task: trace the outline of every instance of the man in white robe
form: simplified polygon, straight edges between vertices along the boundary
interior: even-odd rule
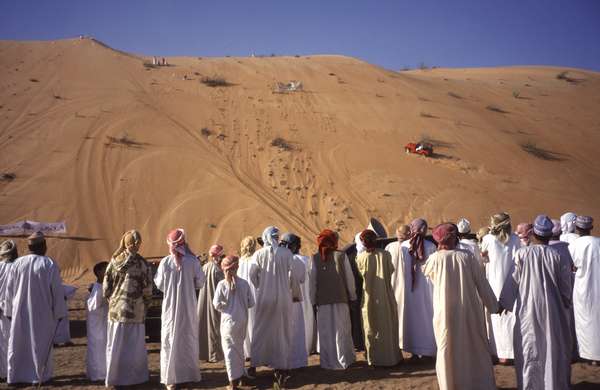
[[[401,245],[401,244],[410,237],[410,227],[407,225],[401,225],[396,230],[396,234],[397,240],[387,245],[385,249],[387,251],[391,254],[392,262],[394,269],[391,282],[395,297],[397,306],[398,321],[399,327],[399,348],[403,350],[404,320],[404,310],[405,306],[404,302],[405,290],[405,282],[406,278],[405,271],[406,267],[406,262],[410,260],[410,255],[408,252],[408,248]]]
[[[8,347],[8,367],[7,384],[23,383],[34,384],[43,383],[51,379],[53,372],[53,364],[52,353],[53,341],[59,320],[67,315],[67,310],[59,267],[50,257],[45,256],[46,250],[46,242],[43,234],[38,232],[31,235],[28,239],[28,246],[31,254],[18,258],[11,267],[9,278],[7,283],[6,316],[11,319],[10,335]]]
[[[165,384],[168,389],[175,388],[175,384],[200,381],[201,376],[197,360],[199,353],[197,299],[196,291],[202,287],[205,281],[205,276],[197,258],[190,250],[185,240],[185,233],[183,229],[175,229],[168,234],[167,239],[170,254],[162,259],[154,278],[154,282],[158,289],[163,292],[161,320],[161,342],[160,363],[161,383]]]
[[[490,226],[490,233],[483,237],[481,247],[482,255],[488,259],[487,268],[487,272],[488,280],[496,297],[499,297],[506,280],[511,276],[514,269],[514,252],[521,247],[521,243],[519,239],[512,231],[510,216],[506,213],[500,213],[491,217]],[[490,343],[492,348],[492,352],[497,356],[501,364],[509,364],[509,360],[514,358],[513,333],[514,335],[514,315],[512,311],[504,314],[491,314],[491,328]]]
[[[472,253],[482,268],[485,268],[485,262],[487,259],[482,258],[477,236],[471,232],[471,226],[470,221],[465,218],[461,218],[457,223],[459,242],[457,248],[467,250]]]
[[[256,245],[257,243],[255,238],[251,236],[247,236],[240,242],[240,257],[238,265],[237,276],[247,281],[253,298],[255,301],[256,294],[256,290],[250,279],[250,270],[253,264],[252,257],[256,249]],[[250,358],[251,349],[252,331],[255,314],[255,306],[251,306],[248,311],[247,330],[244,342],[244,355],[246,359]],[[256,373],[250,370],[246,373],[250,378]]]
[[[221,314],[220,334],[228,378],[231,390],[237,389],[241,378],[245,374],[243,345],[247,328],[248,310],[255,305],[254,299],[248,283],[235,275],[239,259],[235,256],[228,256],[220,263],[226,278],[218,283],[212,303]]]
[[[435,244],[425,239],[428,227],[426,220],[418,218],[412,221],[410,225],[411,233],[410,239],[403,242],[401,246],[407,249],[404,264],[404,299],[403,318],[399,318],[399,322],[402,333],[401,349],[412,354],[414,359],[435,356],[437,351],[433,327],[433,285],[430,280],[424,277],[422,270],[429,256],[437,250]]]
[[[304,367],[308,365],[308,360],[309,348],[307,344],[308,333],[306,328],[310,327],[310,333],[315,328],[311,323],[307,323],[307,317],[314,319],[312,315],[312,305],[309,304],[310,310],[306,312],[304,304],[306,299],[310,302],[310,297],[305,295],[308,289],[304,287],[309,285],[307,276],[308,272],[307,268],[308,258],[299,254],[301,243],[300,237],[291,233],[287,233],[281,239],[281,245],[287,247],[295,255],[292,264],[292,272],[294,276],[295,283],[291,286],[292,290],[293,305],[292,334],[293,341],[290,358],[290,368],[293,369]]]
[[[486,332],[484,312],[481,307],[483,303],[490,312],[496,313],[501,309],[480,265],[470,251],[457,248],[458,238],[457,227],[448,223],[437,226],[433,231],[433,235],[438,244],[438,251],[431,255],[427,261],[423,273],[434,283],[434,331],[438,347],[436,363],[436,372],[440,389],[445,390],[495,390],[494,370]]]
[[[507,281],[500,297],[502,306],[515,311],[514,352],[518,389],[566,389],[570,388],[571,336],[566,309],[571,305],[570,278],[570,268],[562,263],[558,252],[548,245],[552,232],[553,223],[546,215],[540,215],[535,220],[529,245],[515,251],[515,268],[513,274]]]
[[[250,278],[256,289],[256,308],[251,349],[251,367],[268,366],[275,370],[275,379],[280,385],[284,384],[288,375],[286,371],[290,368],[289,359],[292,343],[292,297],[290,287],[294,281],[291,272],[293,260],[293,254],[288,248],[278,246],[279,234],[278,228],[272,226],[265,229],[262,236],[264,246],[253,255],[254,266],[250,269]]]
[[[7,318],[6,305],[7,296],[6,294],[7,284],[9,279],[10,271],[14,262],[18,257],[18,252],[16,244],[11,240],[7,240],[0,244],[0,380],[6,380],[7,374],[7,360],[11,321]]]
[[[580,237],[570,244],[569,249],[576,270],[573,294],[573,299],[576,335],[579,348],[579,354],[581,358],[589,360],[597,366],[600,362],[600,238],[591,236],[591,232],[593,228],[593,219],[588,216],[578,216],[576,222],[576,230]]]
[[[571,212],[567,212],[561,216],[560,220],[562,233],[559,239],[569,244],[575,241],[579,236],[576,230],[575,222],[576,224],[577,215]]]
[[[312,268],[309,280],[310,288],[311,302],[317,306],[317,321],[318,345],[320,356],[320,367],[327,369],[342,370],[348,368],[355,360],[355,351],[352,336],[352,328],[350,317],[349,302],[357,300],[355,282],[346,253],[337,250],[338,244],[338,234],[326,228],[318,235],[318,252],[312,257]]]
[[[108,315],[108,303],[104,297],[102,283],[108,262],[100,262],[95,265],[93,269],[97,281],[90,286],[90,293],[86,301],[87,314],[86,323],[87,350],[86,357],[86,370],[87,378],[91,381],[104,381],[106,377],[106,353],[107,337]]]

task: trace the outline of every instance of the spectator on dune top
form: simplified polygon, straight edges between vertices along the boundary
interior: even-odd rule
[[[571,270],[567,264],[562,263],[558,252],[547,244],[552,234],[553,224],[547,216],[541,215],[535,218],[530,245],[515,251],[515,266],[513,274],[508,279],[500,297],[501,304],[515,313],[514,352],[518,389],[566,389],[570,388],[571,340],[571,333],[569,329],[567,311],[571,304],[570,277]]]
[[[575,224],[577,233],[580,237],[571,243],[569,248],[576,271],[574,285],[573,298],[575,325],[580,358],[590,360],[595,366],[600,364],[600,317],[600,238],[592,236],[593,222],[592,216],[578,216]]]
[[[167,389],[174,389],[177,383],[196,382],[200,380],[201,376],[197,361],[199,354],[197,301],[196,291],[204,285],[206,279],[199,262],[186,243],[185,232],[180,228],[171,231],[166,238],[169,251],[169,255],[163,258],[160,263],[153,281],[158,289],[164,293],[162,303],[161,326],[161,342],[160,363],[161,383],[166,385]]]
[[[362,313],[365,341],[366,356],[369,366],[395,366],[403,359],[399,348],[398,333],[398,324],[397,305],[391,283],[392,275],[394,269],[391,256],[389,252],[376,247],[376,234],[371,230],[366,230],[361,233],[360,238],[366,250],[357,256],[356,260],[359,271],[363,277],[364,291],[362,306]]]
[[[103,293],[109,304],[109,314],[107,334],[107,357],[106,386],[123,386],[143,383],[148,381],[149,377],[147,352],[145,342],[145,315],[152,296],[152,277],[150,267],[142,256],[138,253],[142,242],[141,234],[135,230],[130,230],[123,235],[119,247],[113,255],[107,268],[103,284]]]
[[[431,279],[434,286],[434,298],[433,302],[434,312],[433,323],[438,352],[436,362],[436,371],[440,390],[475,390],[496,389],[493,369],[486,332],[486,324],[481,304],[485,305],[490,312],[496,313],[500,312],[500,307],[480,265],[469,251],[457,250],[458,238],[457,226],[447,223],[437,226],[433,231],[434,238],[438,243],[438,251],[430,256],[424,268],[424,274]]]
[[[53,362],[52,353],[53,341],[59,320],[67,316],[67,309],[59,267],[51,258],[45,255],[47,250],[46,241],[43,233],[37,232],[28,237],[28,246],[30,254],[16,259],[11,267],[6,286],[5,316],[9,318],[11,322],[8,350],[8,361],[7,384],[25,383],[30,384],[40,384],[49,381],[53,374]]]
[[[212,304],[215,290],[219,281],[223,280],[224,275],[220,265],[222,260],[225,256],[224,248],[220,244],[215,244],[209,250],[209,261],[202,267],[206,280],[199,293],[198,300],[199,336],[199,353],[200,359],[210,362],[215,362],[223,360],[223,353],[221,345],[221,339],[219,331],[220,327],[220,312],[216,310]]]

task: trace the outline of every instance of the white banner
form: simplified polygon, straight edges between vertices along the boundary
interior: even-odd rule
[[[31,234],[37,231],[45,233],[53,233],[58,234],[63,233],[67,233],[66,222],[62,221],[63,222],[49,223],[44,222],[30,221],[26,220],[11,224],[5,225],[0,225],[0,235],[26,235]]]

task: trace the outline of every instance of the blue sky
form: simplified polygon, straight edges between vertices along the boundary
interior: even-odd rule
[[[421,62],[442,67],[465,67],[523,65],[549,65],[570,66],[600,71],[600,0],[455,0],[439,1],[417,0],[371,0],[237,1],[217,0],[209,1],[145,0],[65,1],[0,0],[0,39],[23,40],[43,40],[73,37],[83,34],[92,36],[117,49],[148,55],[226,56],[246,56],[252,53],[271,55],[344,54],[395,70],[405,67],[414,67]]]

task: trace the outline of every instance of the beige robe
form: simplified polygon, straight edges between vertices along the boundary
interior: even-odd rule
[[[433,324],[438,351],[436,365],[436,371],[440,389],[470,390],[496,389],[490,349],[488,343],[484,314],[481,308],[482,302],[492,312],[498,312],[498,302],[480,266],[472,253],[462,250],[440,250],[429,257],[424,269],[424,275],[432,280],[434,287],[433,305],[434,311]]]
[[[365,251],[359,254],[356,259],[357,267],[363,278],[364,288],[362,307],[362,314],[365,338],[365,347],[368,364],[378,366],[395,366],[402,358],[399,347],[398,335],[398,323],[397,306],[391,281],[394,270],[390,253],[379,248],[370,253]]]
[[[224,279],[224,275],[220,268],[219,264],[211,260],[203,266],[203,271],[206,277],[206,282],[199,292],[198,301],[199,335],[199,354],[200,360],[204,360],[210,362],[222,361],[224,357],[221,343],[220,326],[220,320],[221,314],[212,304],[215,292],[218,282]]]

